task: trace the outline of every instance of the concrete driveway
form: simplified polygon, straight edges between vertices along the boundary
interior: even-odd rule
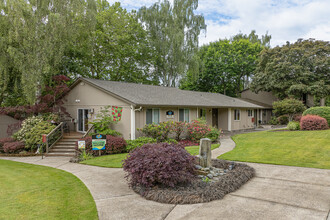
[[[32,157],[28,158],[0,158],[29,163],[43,165],[58,168],[72,173],[82,180],[91,192],[95,200],[100,219],[148,219],[152,220],[161,219],[171,220],[176,219],[272,219],[313,219],[330,220],[330,170],[315,169],[261,164],[249,164],[257,170],[257,176],[251,180],[236,192],[226,195],[224,199],[207,203],[190,205],[177,205],[163,204],[146,200],[141,197],[128,188],[123,170],[118,168],[105,168],[69,163],[67,158],[61,158],[49,157],[43,160],[39,157]]]

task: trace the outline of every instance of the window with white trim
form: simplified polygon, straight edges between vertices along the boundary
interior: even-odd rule
[[[150,124],[154,123],[155,124],[159,124],[160,120],[160,113],[159,109],[147,109],[146,112],[146,124]]]
[[[179,109],[179,121],[184,121],[189,122],[189,109]]]
[[[253,117],[253,111],[254,110],[250,109],[248,111],[248,117]]]
[[[235,109],[234,112],[234,119],[235,121],[239,121],[240,119],[240,110],[239,109]]]

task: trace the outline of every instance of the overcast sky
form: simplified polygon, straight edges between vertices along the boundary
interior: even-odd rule
[[[230,37],[240,32],[247,34],[252,30],[256,30],[259,36],[264,35],[267,31],[272,36],[271,43],[273,47],[277,45],[283,45],[288,41],[293,42],[300,38],[313,38],[328,41],[330,40],[330,0],[239,0],[199,0],[199,6],[196,13],[204,15],[207,26],[207,30],[206,35],[201,33],[200,40],[200,44],[204,44],[216,40]],[[129,10],[133,9],[137,10],[142,6],[149,6],[156,2],[156,0],[118,0],[125,9]],[[111,4],[116,1],[108,0]]]

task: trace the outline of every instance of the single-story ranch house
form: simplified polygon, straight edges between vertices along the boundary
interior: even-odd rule
[[[170,120],[179,121],[190,121],[201,117],[205,117],[208,124],[229,131],[254,128],[258,123],[257,112],[265,107],[242,100],[215,93],[197,92],[193,91],[181,90],[177,88],[111,81],[83,78],[79,78],[71,87],[71,91],[66,95],[64,106],[73,119],[69,124],[71,130],[84,133],[91,127],[90,122],[96,119],[96,115],[102,107],[109,106],[116,106],[122,109],[121,120],[112,128],[122,133],[125,139],[134,139],[140,135],[136,128],[141,128],[145,125],[151,123],[157,123]]]

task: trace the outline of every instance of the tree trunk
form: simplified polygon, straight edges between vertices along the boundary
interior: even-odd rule
[[[320,106],[325,106],[325,98],[321,98],[320,101]]]

